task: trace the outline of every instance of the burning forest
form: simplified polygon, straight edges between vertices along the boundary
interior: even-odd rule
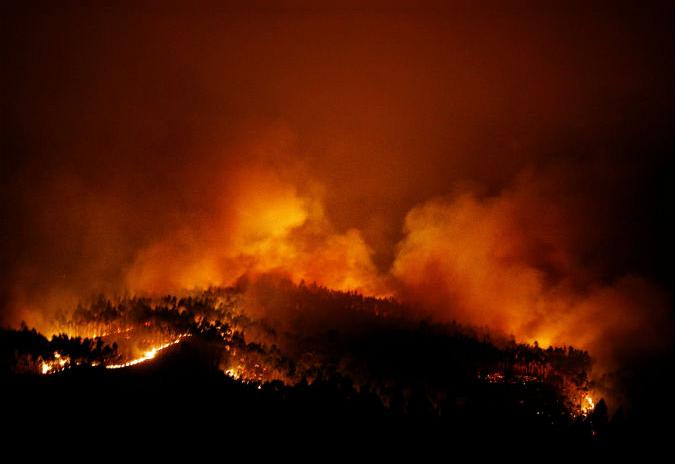
[[[451,433],[442,436],[565,444],[579,449],[616,450],[644,441],[659,445],[669,429],[656,425],[673,414],[667,371],[673,360],[673,175],[675,88],[674,12],[671,2],[542,4],[538,2],[404,2],[289,5],[285,2],[119,2],[111,6],[77,1],[58,5],[34,1],[3,3],[0,28],[2,58],[0,276],[0,374],[11,419],[47,432],[52,417],[93,417],[123,423],[151,412],[168,423],[205,424],[212,418],[255,418],[259,425],[295,419],[305,423],[420,424]]]
[[[392,299],[366,297],[354,292],[342,292],[265,275],[230,288],[212,288],[178,297],[147,298],[133,297],[110,300],[100,296],[86,306],[81,305],[69,315],[62,314],[54,321],[56,334],[49,339],[34,329],[2,330],[4,375],[26,379],[35,376],[59,378],[78,373],[85,376],[109,370],[140,368],[160,358],[196,350],[205,369],[246,386],[278,402],[303,390],[326,390],[336,397],[322,405],[329,418],[338,413],[331,401],[346,402],[353,412],[385,417],[425,417],[451,420],[458,414],[483,413],[484,404],[501,395],[512,419],[539,425],[542,436],[561,430],[587,440],[599,431],[590,418],[595,410],[590,355],[571,347],[542,347],[517,342],[511,337],[456,323],[442,324],[410,317],[410,309]],[[275,300],[273,310],[283,318],[255,315],[251,293]]]

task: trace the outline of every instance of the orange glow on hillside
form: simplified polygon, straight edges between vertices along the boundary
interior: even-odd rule
[[[110,369],[116,369],[134,366],[145,362],[154,359],[158,353],[168,348],[181,342],[185,338],[190,335],[181,335],[174,340],[170,342],[159,345],[151,348],[145,352],[142,356],[123,363],[106,365],[105,368]]]

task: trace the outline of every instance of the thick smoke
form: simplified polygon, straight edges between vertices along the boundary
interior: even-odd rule
[[[202,228],[196,230],[188,224],[138,252],[126,276],[126,287],[134,292],[168,293],[198,287],[204,288],[214,285],[231,285],[244,274],[281,273],[296,281],[318,282],[336,290],[354,290],[371,295],[382,295],[385,290],[371,258],[372,251],[358,230],[353,228],[340,233],[336,231],[327,218],[320,197],[302,195],[294,185],[282,182],[276,173],[254,168],[244,168],[227,176],[228,188],[221,207]]]
[[[613,236],[596,205],[589,204],[587,193],[580,195],[579,171],[574,176],[551,169],[525,172],[513,184],[496,195],[481,195],[473,191],[460,191],[450,198],[433,199],[411,210],[405,218],[405,236],[398,246],[398,254],[392,269],[403,298],[432,309],[437,317],[454,319],[503,331],[529,342],[538,341],[542,346],[571,344],[589,350],[607,367],[623,349],[636,351],[666,348],[670,342],[667,292],[636,274],[611,275],[603,267],[604,263],[588,257]]]
[[[575,344],[612,364],[627,352],[663,350],[672,328],[672,187],[674,50],[672,6],[591,8],[566,3],[565,8],[486,5],[445,9],[389,5],[388,9],[268,9],[232,4],[214,9],[132,4],[108,7],[21,4],[2,6],[2,113],[0,301],[2,324],[46,326],[58,309],[68,309],[91,294],[169,293],[196,287],[233,284],[243,274],[271,273],[339,289],[404,299],[423,316],[483,325],[540,343]]]

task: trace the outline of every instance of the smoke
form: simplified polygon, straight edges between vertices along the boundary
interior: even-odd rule
[[[2,108],[0,314],[2,324],[46,325],[59,309],[68,310],[90,294],[165,293],[212,285],[231,285],[243,274],[275,274],[339,289],[404,299],[423,316],[483,325],[541,344],[573,344],[609,361],[623,358],[623,351],[663,350],[672,326],[672,219],[673,85],[674,80],[672,6],[586,8],[581,6],[520,8],[474,6],[446,11],[440,8],[273,10],[230,4],[223,10],[162,5],[121,5],[108,7],[3,5],[2,42]]]
[[[512,185],[496,195],[482,195],[470,190],[460,190],[453,197],[433,199],[411,210],[405,218],[405,238],[398,244],[398,253],[391,272],[399,284],[402,298],[431,309],[436,317],[461,321],[502,331],[530,343],[536,341],[542,346],[570,344],[591,351],[603,368],[616,367],[615,362],[629,351],[635,354],[668,348],[670,340],[669,300],[665,291],[642,277],[633,274],[611,275],[603,267],[607,262],[590,259],[588,254],[614,238],[606,225],[615,223],[598,213],[597,206],[604,202],[596,196],[596,204],[588,204],[589,192],[580,192],[579,170],[564,169],[529,170],[519,176]]]
[[[386,291],[371,258],[372,252],[359,230],[353,228],[338,233],[327,218],[319,193],[301,194],[294,185],[282,182],[279,175],[264,169],[249,167],[230,173],[225,181],[228,185],[220,207],[199,230],[195,230],[188,224],[159,241],[139,250],[126,275],[126,287],[133,292],[171,293],[185,289],[204,288],[215,285],[232,285],[241,275],[271,273],[282,274],[295,281],[317,282],[336,290],[354,290],[370,295],[382,295]]]

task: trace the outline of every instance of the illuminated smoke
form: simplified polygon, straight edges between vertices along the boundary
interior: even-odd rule
[[[592,223],[581,204],[570,204],[565,198],[571,191],[551,192],[549,185],[565,183],[565,179],[553,177],[550,173],[529,171],[498,195],[481,197],[470,191],[460,193],[450,199],[441,198],[428,201],[410,211],[405,219],[405,238],[399,245],[392,272],[400,286],[400,296],[426,308],[442,319],[453,319],[502,331],[530,343],[537,341],[542,346],[570,344],[590,351],[604,363],[612,363],[621,350],[637,352],[668,346],[668,302],[665,292],[638,275],[621,275],[604,283],[592,263],[582,263],[581,248],[601,245],[593,235],[606,226]]]
[[[340,290],[353,290],[368,294],[382,295],[384,289],[371,258],[372,252],[359,231],[353,228],[341,233],[335,231],[325,215],[320,198],[301,195],[293,185],[282,182],[276,174],[268,171],[248,169],[230,176],[226,181],[237,186],[236,191],[222,199],[224,206],[199,233],[187,226],[166,238],[139,251],[126,277],[127,287],[134,292],[175,292],[186,289],[231,285],[243,274],[272,272],[284,274],[296,281],[318,282],[328,287]]]
[[[615,6],[608,10],[534,8],[527,14],[507,7],[501,14],[487,14],[481,5],[453,12],[423,11],[407,14],[330,12],[261,14],[236,7],[226,14],[201,10],[191,14],[169,6],[159,15],[150,7],[112,7],[105,16],[89,8],[56,8],[43,12],[16,4],[7,10],[2,43],[11,72],[3,73],[1,195],[0,315],[3,324],[18,325],[22,320],[48,333],[59,310],[69,311],[92,294],[114,295],[177,292],[195,287],[233,284],[244,274],[276,274],[340,289],[405,299],[419,316],[484,325],[528,341],[577,345],[612,363],[626,351],[659,350],[669,343],[671,303],[663,282],[673,275],[667,252],[672,250],[671,170],[663,159],[672,158],[673,46],[670,8]]]

